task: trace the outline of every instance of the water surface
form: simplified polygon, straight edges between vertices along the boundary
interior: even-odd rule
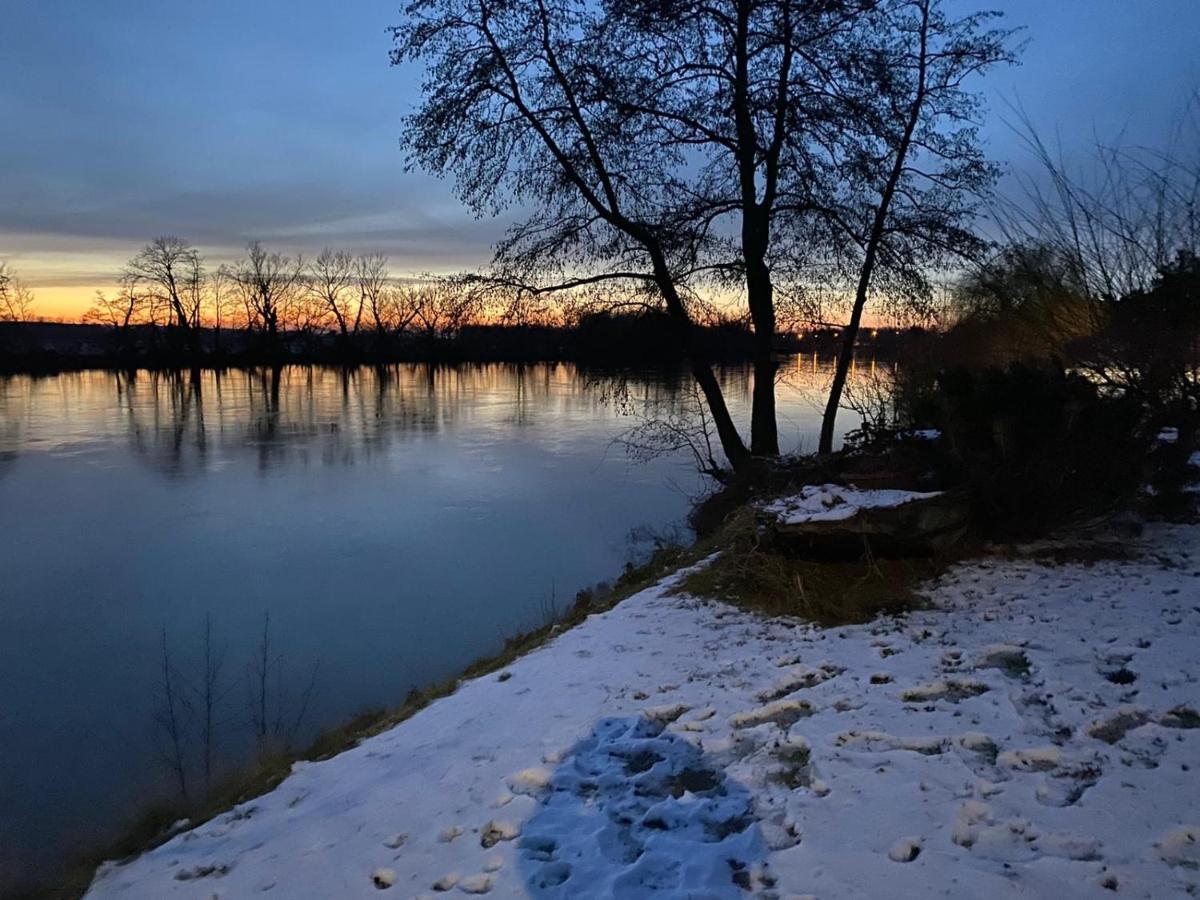
[[[92,372],[0,379],[0,745],[0,894],[21,879],[46,877],[69,855],[111,835],[154,798],[170,796],[174,783],[162,761],[165,733],[160,724],[164,634],[180,702],[197,708],[180,711],[190,790],[203,789],[199,720],[205,627],[219,667],[214,774],[244,759],[254,745],[260,682],[254,660],[269,613],[268,727],[275,738],[297,743],[365,708],[396,705],[411,688],[443,679],[569,602],[577,590],[618,574],[626,561],[647,549],[647,535],[681,528],[690,503],[706,486],[686,451],[635,464],[615,440],[646,415],[681,415],[694,401],[684,373],[595,374],[564,364],[334,370],[313,368],[168,374]],[[783,449],[813,449],[828,370],[809,357],[789,360],[778,387]],[[728,370],[722,376],[736,420],[746,423],[751,382],[745,370]]]

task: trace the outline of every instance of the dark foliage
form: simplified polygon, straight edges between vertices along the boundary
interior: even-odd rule
[[[1182,251],[1171,264],[1164,266],[1149,290],[1136,291],[1108,305],[1106,326],[1100,336],[1097,357],[1092,367],[1101,372],[1104,380],[1139,399],[1152,413],[1172,417],[1192,418],[1200,404],[1200,256]],[[1171,420],[1163,424],[1180,424]]]
[[[576,326],[478,324],[464,325],[451,337],[415,332],[381,338],[373,332],[344,336],[332,331],[319,334],[281,333],[275,345],[264,344],[255,332],[225,330],[217,347],[211,329],[199,329],[199,351],[191,352],[163,339],[164,329],[139,325],[124,333],[96,325],[72,325],[53,323],[0,323],[0,372],[36,372],[103,367],[185,368],[199,366],[269,365],[279,363],[354,364],[441,361],[497,361],[520,362],[570,360],[618,363],[676,363],[684,358],[684,350],[674,338],[674,327],[661,313],[600,313],[584,316]],[[754,350],[750,331],[738,322],[696,328],[694,339],[711,360],[748,360]],[[777,351],[798,350],[798,342],[785,335],[777,341]]]
[[[965,482],[970,492],[976,528],[984,535],[1003,538],[1031,536],[1080,516],[1106,511],[1132,498],[1142,481],[1149,440],[1138,404],[1129,398],[1104,396],[1092,382],[1053,366],[1016,365],[975,371],[962,366],[942,373],[937,380],[938,418],[951,479]]]

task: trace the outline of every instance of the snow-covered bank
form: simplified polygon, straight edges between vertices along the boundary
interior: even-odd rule
[[[279,788],[125,865],[102,869],[89,898],[408,897],[442,892],[539,897],[1000,897],[1177,896],[1200,888],[1200,528],[1153,525],[1139,561],[1057,566],[992,558],[960,566],[930,588],[933,610],[825,631],[651,588],[570,631],[501,672],[469,683],[387,732],[327,762],[301,765]]]

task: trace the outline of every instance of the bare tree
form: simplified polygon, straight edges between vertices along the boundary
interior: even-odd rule
[[[203,261],[197,249],[185,240],[174,236],[161,236],[151,241],[129,262],[126,273],[137,277],[153,295],[156,301],[166,307],[169,313],[169,325],[181,333],[190,350],[198,350],[200,315],[203,299],[204,277]]]
[[[944,179],[949,198],[976,159],[968,129],[936,130],[967,108],[954,80],[971,71],[948,61],[990,51],[1000,34],[976,35],[982,16],[948,22],[932,0],[868,0],[861,2],[778,0],[678,0],[666,8],[652,0],[500,2],[496,0],[416,0],[408,5],[408,23],[396,29],[395,61],[424,60],[429,67],[422,106],[408,119],[406,141],[417,163],[434,172],[455,174],[461,198],[479,213],[499,210],[513,200],[536,210],[496,247],[495,275],[535,296],[620,282],[642,303],[647,286],[671,320],[705,398],[725,457],[739,471],[755,456],[779,453],[774,397],[777,281],[802,284],[816,266],[843,265],[852,254],[867,256],[864,295],[880,256],[887,257],[886,271],[907,274],[900,236],[930,233],[924,247],[941,247],[948,229],[931,215],[937,204],[912,202],[913,215],[897,216],[895,198],[932,196],[931,186]],[[754,333],[755,378],[749,447],[742,441],[697,336],[697,319],[705,293],[739,292]],[[908,157],[913,143],[929,149],[929,169],[918,169]],[[886,209],[873,242],[871,224],[878,204]],[[920,42],[936,32],[940,42],[923,52]],[[912,26],[925,12],[926,30]]]
[[[228,265],[222,264],[208,276],[206,311],[208,320],[213,327],[213,350],[219,354],[222,349],[222,332],[239,327],[245,327],[249,324],[244,318],[237,315],[239,308],[244,308],[238,299],[234,272]]]
[[[4,260],[0,260],[0,321],[17,322],[26,321],[30,318],[34,301],[33,294],[16,275]]]
[[[361,255],[354,260],[354,282],[358,292],[358,302],[355,326],[355,331],[359,329],[363,314],[368,311],[377,336],[385,336],[394,326],[389,317],[389,279],[386,256],[377,253]]]
[[[1200,94],[1197,90],[1182,109],[1169,138],[1157,147],[1140,146],[1121,141],[1095,143],[1090,159],[1075,168],[1066,163],[1061,150],[1048,145],[1020,108],[1016,127],[1039,166],[1038,174],[1020,176],[1018,195],[999,202],[994,213],[1012,251],[1054,256],[1056,263],[1066,267],[1078,290],[1092,303],[1099,304],[1151,288],[1161,272],[1174,263],[1180,251],[1200,256]]]
[[[619,80],[608,78],[610,101],[656,143],[672,150],[679,159],[670,181],[672,226],[688,236],[695,259],[692,277],[709,291],[732,291],[755,338],[750,452],[760,457],[779,454],[775,405],[777,292],[780,283],[808,277],[811,253],[828,235],[813,227],[796,227],[830,207],[839,162],[862,140],[861,111],[845,100],[858,94],[863,75],[853,61],[862,55],[877,2],[803,2],[799,0],[699,0],[673,3],[669,15],[660,15],[648,0],[620,0],[611,4],[605,26],[610,44],[618,49]]]
[[[1039,165],[1038,174],[1021,178],[1019,195],[997,205],[996,215],[1008,243],[967,280],[960,293],[974,315],[1011,331],[1015,325],[1046,352],[1059,356],[1110,391],[1134,397],[1152,412],[1173,404],[1175,417],[1187,420],[1200,400],[1200,324],[1194,311],[1200,250],[1200,99],[1199,92],[1184,106],[1167,139],[1154,147],[1096,141],[1090,156],[1074,166],[1044,141],[1020,109],[1016,126]]]
[[[577,270],[537,285],[539,291],[562,290],[612,280],[652,283],[657,289],[712,412],[726,458],[736,468],[744,467],[751,457],[731,417],[712,368],[701,347],[688,308],[688,289],[680,276],[695,267],[694,243],[703,237],[703,230],[688,230],[669,212],[667,187],[681,154],[674,148],[638,138],[644,134],[621,108],[607,100],[599,82],[612,70],[598,55],[613,47],[596,6],[565,0],[514,5],[488,0],[419,0],[409,4],[407,23],[395,29],[394,63],[421,59],[429,65],[422,106],[408,118],[405,139],[417,162],[433,172],[456,174],[461,198],[478,212],[496,211],[512,198],[536,210],[497,250],[498,267],[515,269],[507,276],[518,282],[571,262]]]
[[[148,290],[144,288],[138,276],[127,272],[123,277],[116,292],[110,295],[97,290],[93,303],[83,315],[84,322],[112,328],[116,335],[119,347],[123,352],[130,349],[131,327],[151,323],[154,304]]]
[[[660,404],[648,404],[648,409],[635,404],[622,392],[617,395],[624,413],[635,417],[639,422],[619,437],[618,441],[634,459],[647,460],[669,453],[686,452],[691,455],[698,471],[716,477],[720,476],[720,468],[713,442],[714,437],[706,406],[697,386],[693,384],[690,391],[684,391]]]
[[[335,251],[325,248],[308,266],[307,281],[308,289],[318,301],[324,312],[332,318],[344,345],[352,333],[357,333],[366,296],[361,289],[356,290],[356,259],[346,251]]]
[[[862,63],[871,66],[862,82],[870,90],[857,104],[871,136],[850,164],[841,207],[831,218],[859,252],[852,305],[823,418],[818,453],[831,453],[836,418],[862,320],[876,278],[885,277],[892,294],[916,298],[928,297],[927,270],[940,259],[979,251],[981,244],[965,227],[973,216],[978,197],[994,181],[995,173],[984,159],[971,118],[979,101],[963,88],[965,79],[1012,57],[1008,47],[1012,32],[985,27],[997,13],[979,13],[956,19],[947,16],[940,0],[902,0],[880,6],[870,23],[877,41]]]
[[[301,257],[294,258],[275,253],[268,253],[257,240],[248,245],[246,257],[233,268],[233,277],[238,286],[250,321],[265,337],[269,346],[278,348],[280,331],[301,292],[304,267]]]
[[[482,295],[471,289],[470,285],[459,279],[438,279],[430,278],[422,282],[402,287],[395,298],[399,309],[411,311],[410,319],[427,339],[433,341],[450,340],[456,337],[464,326],[469,325],[479,311]]]

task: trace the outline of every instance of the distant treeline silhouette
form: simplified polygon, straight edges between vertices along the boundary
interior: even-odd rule
[[[372,330],[345,335],[329,330],[281,331],[272,342],[264,341],[260,332],[244,328],[219,330],[202,325],[189,335],[187,347],[169,324],[135,324],[122,329],[99,325],[44,322],[0,322],[0,372],[46,372],[71,369],[141,367],[159,369],[299,363],[350,365],[399,362],[576,361],[607,365],[645,365],[682,364],[686,355],[674,340],[673,324],[659,313],[601,312],[587,314],[574,324],[510,324],[477,322],[462,325],[450,335],[413,330],[380,334]],[[741,362],[753,357],[753,334],[744,323],[722,322],[697,329],[707,355],[716,361]],[[779,336],[775,345],[778,353],[813,352],[825,357],[836,353],[841,338],[835,327]],[[920,328],[864,331],[859,344],[873,355],[894,358],[927,333]]]
[[[505,278],[472,276],[398,278],[389,271],[386,256],[326,249],[311,260],[269,251],[257,242],[250,243],[242,260],[210,267],[197,248],[180,237],[160,236],[147,243],[123,268],[116,291],[99,291],[78,324],[33,322],[33,296],[8,269],[0,268],[9,313],[0,316],[0,370],[19,371],[94,366],[176,368],[199,366],[303,362],[344,364],[450,360],[579,360],[673,364],[698,351],[713,361],[750,359],[758,351],[751,322],[695,297],[695,323],[685,342],[669,312],[637,293],[582,289],[548,296]],[[772,340],[774,353],[801,350],[801,337],[781,329]],[[838,338],[837,327],[806,331],[810,347]]]

